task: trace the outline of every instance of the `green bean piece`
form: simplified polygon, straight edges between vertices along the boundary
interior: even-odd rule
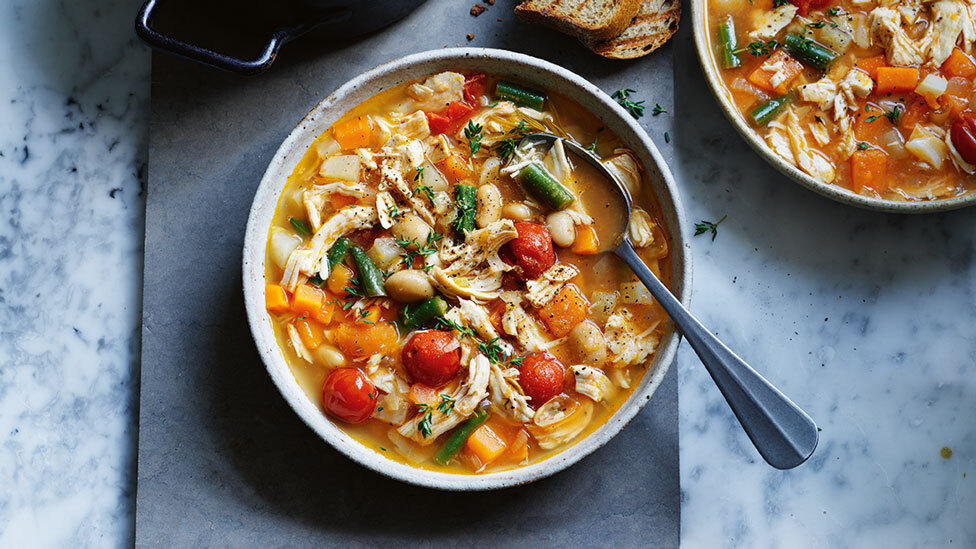
[[[334,245],[330,249],[327,254],[328,271],[327,271],[326,275],[330,274],[334,267],[343,261],[350,247],[351,243],[349,239],[342,237],[335,241]]]
[[[295,231],[304,236],[312,236],[312,231],[308,224],[303,220],[293,217],[289,217],[289,222],[295,230]]]
[[[563,210],[574,202],[575,198],[561,183],[554,178],[538,163],[534,162],[525,166],[518,172],[517,179],[527,193],[556,210]]]
[[[509,82],[499,82],[496,86],[496,97],[500,99],[508,100],[518,105],[529,107],[538,110],[542,110],[547,96],[539,92],[525,88]]]
[[[785,36],[783,46],[789,54],[806,64],[821,70],[827,70],[829,66],[839,55],[839,54],[819,43],[794,33],[790,33]]]
[[[718,27],[718,32],[720,56],[723,68],[728,69],[739,67],[741,63],[739,56],[735,51],[737,48],[737,40],[733,20],[730,14],[725,22],[721,23]]]
[[[447,313],[448,309],[447,303],[441,296],[437,296],[425,301],[411,310],[405,307],[400,313],[399,324],[403,328],[402,332],[404,333],[433,324],[436,318],[440,317]]]
[[[793,92],[791,91],[783,96],[771,99],[760,105],[749,114],[754,125],[759,126],[765,125],[777,116],[782,110],[793,98]]]
[[[460,425],[450,436],[434,457],[435,461],[445,466],[460,450],[470,435],[488,419],[489,414],[483,408],[477,408],[473,416]]]
[[[455,203],[457,210],[457,216],[453,222],[453,226],[457,233],[462,236],[467,232],[475,229],[476,197],[476,187],[468,185],[458,184],[454,186],[454,193]]]
[[[384,281],[381,271],[369,257],[363,249],[357,246],[351,246],[350,250],[358,272],[359,285],[365,297],[373,297],[386,296]]]

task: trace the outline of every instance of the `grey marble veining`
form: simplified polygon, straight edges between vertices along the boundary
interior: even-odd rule
[[[144,200],[140,180],[145,160],[149,57],[130,31],[135,2],[27,0],[0,2],[0,414],[0,547],[99,546],[122,544],[132,536],[136,391],[138,359]]]
[[[973,263],[976,216],[972,210],[920,217],[905,217],[859,211],[829,201],[800,188],[760,162],[734,132],[706,90],[691,46],[687,13],[675,45],[676,101],[668,106],[677,118],[669,146],[646,124],[666,154],[674,153],[676,173],[690,220],[728,217],[714,242],[703,236],[695,239],[695,311],[710,328],[810,412],[823,428],[820,446],[808,464],[789,472],[773,471],[760,460],[691,351],[684,346],[679,356],[682,510],[682,540],[685,547],[976,547],[976,428],[976,336],[976,271]],[[19,0],[0,4],[0,261],[0,543],[0,547],[125,545],[132,542],[138,342],[142,271],[142,176],[148,120],[149,54],[130,33],[136,1],[69,2],[52,0]],[[944,445],[954,452],[949,460],[938,455]],[[626,71],[610,78],[626,86]]]

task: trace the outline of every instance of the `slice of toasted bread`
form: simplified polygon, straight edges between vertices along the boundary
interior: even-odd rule
[[[515,7],[515,14],[526,23],[537,23],[584,40],[600,41],[617,36],[626,29],[638,12],[642,0],[528,0]]]
[[[604,40],[582,40],[590,49],[602,56],[615,59],[630,59],[640,57],[654,51],[669,40],[677,30],[681,11],[680,0],[644,0],[634,20],[620,35]]]

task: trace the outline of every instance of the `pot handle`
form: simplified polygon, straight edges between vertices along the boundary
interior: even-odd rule
[[[244,60],[229,56],[164,35],[151,28],[150,23],[160,0],[146,0],[136,18],[136,32],[139,37],[153,48],[220,69],[250,75],[258,74],[269,68],[274,61],[282,45],[298,37],[318,25],[321,21],[283,28],[276,29],[257,58],[252,60]]]

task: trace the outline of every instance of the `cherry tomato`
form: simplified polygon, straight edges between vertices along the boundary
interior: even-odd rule
[[[798,13],[805,16],[810,11],[820,9],[830,3],[830,0],[791,0],[791,3],[798,7]]]
[[[376,405],[378,394],[377,390],[364,373],[355,368],[339,368],[330,373],[323,385],[323,406],[330,415],[349,423],[361,423],[369,418],[372,414]]]
[[[531,397],[531,404],[534,408],[538,408],[554,397],[560,394],[564,383],[565,369],[556,357],[546,351],[526,357],[519,369],[520,373],[518,381],[527,396]]]
[[[446,383],[456,376],[460,368],[460,343],[451,333],[439,330],[427,330],[418,332],[405,344],[402,353],[402,362],[413,380],[433,387],[437,387]]]
[[[466,76],[463,94],[465,102],[474,105],[478,105],[478,100],[484,93],[486,86],[487,75],[484,73],[475,73]]]
[[[950,136],[952,144],[965,161],[971,163],[976,163],[976,113],[967,111],[960,114],[953,122],[950,129]]]
[[[546,227],[537,223],[525,222],[514,222],[518,237],[505,245],[502,249],[502,259],[516,266],[516,273],[524,280],[535,279],[552,266],[555,262],[555,255],[551,235]]]

